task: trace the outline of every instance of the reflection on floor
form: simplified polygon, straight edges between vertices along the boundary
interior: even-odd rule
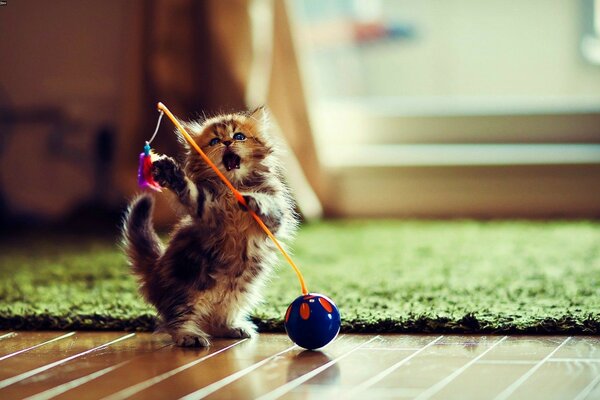
[[[97,399],[163,399],[170,398],[255,399],[311,399],[355,398],[384,399],[532,399],[600,399],[600,337],[566,336],[371,335],[341,335],[323,351],[305,351],[293,345],[285,335],[265,334],[249,340],[216,340],[209,349],[183,349],[172,346],[167,336],[144,333],[104,332],[20,332],[0,332],[0,398],[5,399]]]

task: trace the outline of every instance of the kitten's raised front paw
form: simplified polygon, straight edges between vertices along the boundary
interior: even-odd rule
[[[175,160],[170,157],[164,157],[153,162],[151,172],[154,179],[160,186],[176,189],[184,183],[184,177],[181,170],[175,161]]]
[[[174,340],[177,346],[184,347],[206,347],[210,346],[210,342],[208,338],[203,336],[186,334],[180,335],[173,336],[173,340]]]

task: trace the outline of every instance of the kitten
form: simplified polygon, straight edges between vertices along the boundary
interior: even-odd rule
[[[124,247],[135,274],[139,280],[141,293],[158,311],[162,328],[170,333],[177,346],[209,346],[211,337],[246,338],[252,336],[257,328],[248,319],[250,310],[260,301],[265,280],[277,261],[276,248],[247,211],[186,141],[180,138],[185,147],[185,161],[181,167],[173,158],[163,157],[153,163],[152,173],[155,180],[174,194],[183,215],[172,233],[166,246],[162,244],[153,228],[151,218],[154,198],[147,194],[140,195],[130,204],[123,228]],[[197,143],[244,197],[249,207],[258,214],[273,233],[280,239],[289,239],[296,229],[297,219],[289,190],[283,181],[281,168],[277,158],[277,149],[267,131],[268,117],[264,107],[251,112],[218,116],[202,122],[191,122],[185,126]]]

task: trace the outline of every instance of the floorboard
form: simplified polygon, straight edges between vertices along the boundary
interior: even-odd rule
[[[168,336],[159,334],[115,332],[20,332],[0,331],[0,399],[7,399],[187,399],[364,399],[525,399],[532,398],[581,400],[600,398],[600,337],[590,336],[416,335],[341,335],[322,351],[305,351],[293,345],[284,334],[263,334],[253,339],[231,340],[217,339],[209,349],[184,349],[173,346]]]

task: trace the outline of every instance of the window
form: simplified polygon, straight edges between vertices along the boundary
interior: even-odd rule
[[[586,41],[598,41],[598,1],[492,0],[482,2],[467,0],[434,1],[384,0],[290,0],[290,4],[316,138],[322,162],[345,176],[344,168],[358,168],[364,175],[369,168],[388,168],[390,185],[404,188],[400,182],[406,178],[403,168],[444,166],[467,167],[470,174],[489,167],[518,166],[510,172],[498,173],[503,181],[520,180],[520,185],[507,186],[502,194],[508,196],[518,187],[523,188],[524,177],[534,165],[539,171],[527,178],[541,183],[538,178],[576,166],[597,172],[600,165],[600,67],[583,54]],[[458,183],[452,191],[464,190],[464,196],[476,196],[497,178],[488,177],[471,188]],[[581,187],[582,197],[598,202],[600,194]],[[547,209],[568,209],[568,199]],[[398,212],[410,214],[416,208],[397,206]],[[570,189],[560,185],[544,189],[550,192]],[[567,173],[563,179],[583,182]],[[423,174],[423,183],[430,179]]]

